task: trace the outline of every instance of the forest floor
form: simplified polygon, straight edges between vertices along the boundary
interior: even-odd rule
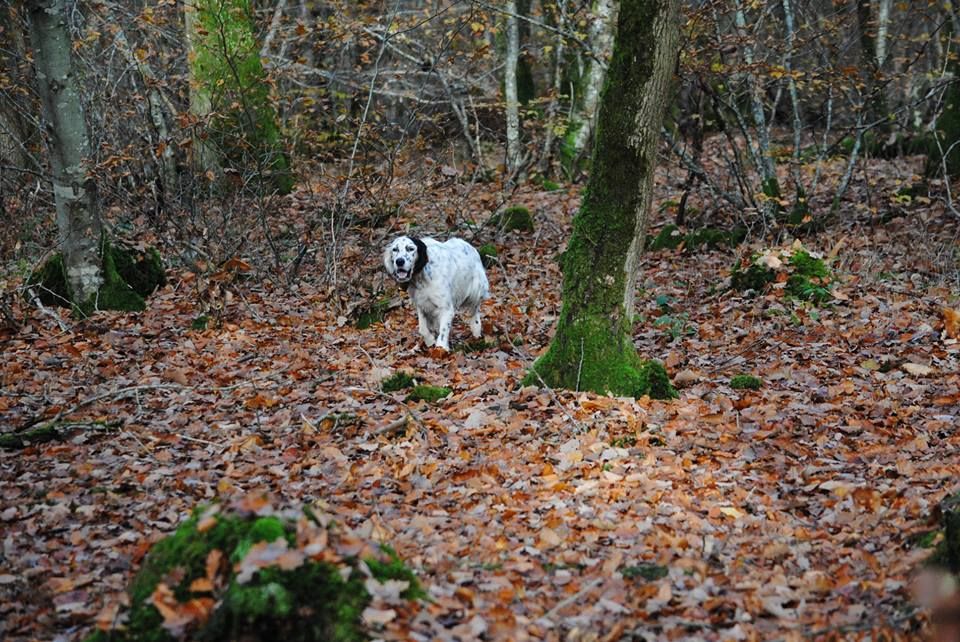
[[[735,259],[765,246],[758,237],[735,249],[650,252],[643,257],[635,343],[641,355],[662,360],[679,386],[677,401],[636,400],[518,386],[534,357],[546,346],[559,310],[561,277],[556,257],[563,247],[579,197],[577,188],[548,193],[525,187],[512,199],[535,212],[535,233],[499,235],[500,262],[488,270],[493,295],[484,307],[486,344],[445,356],[421,349],[414,314],[405,301],[368,329],[356,329],[348,309],[359,302],[308,274],[293,290],[261,280],[236,281],[220,322],[198,331],[195,275],[176,269],[142,314],[100,314],[64,329],[36,310],[18,333],[2,337],[0,424],[6,433],[65,412],[72,423],[60,440],[0,452],[0,636],[8,640],[78,640],[116,604],[148,548],[203,502],[267,490],[279,504],[316,503],[368,538],[388,541],[415,570],[432,597],[380,633],[390,639],[624,639],[789,640],[887,635],[909,639],[930,635],[927,612],[914,603],[911,578],[928,554],[939,501],[957,488],[960,465],[960,347],[947,308],[957,308],[957,220],[935,203],[888,199],[897,185],[882,184],[873,195],[855,195],[843,219],[803,243],[829,257],[837,279],[834,300],[820,308],[785,298],[781,288],[750,299],[725,287]],[[343,254],[342,269],[403,300],[382,275],[377,246],[410,219],[436,231],[463,196],[449,181],[431,195],[436,215],[413,211],[391,231],[355,231]],[[453,391],[439,403],[405,402],[406,392],[384,393],[380,382],[399,370]],[[745,372],[763,379],[758,391],[731,389],[730,378]],[[458,319],[451,343],[464,347],[470,334]],[[669,221],[669,208],[655,216],[654,228]]]

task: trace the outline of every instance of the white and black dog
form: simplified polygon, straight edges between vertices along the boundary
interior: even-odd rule
[[[456,310],[461,309],[471,315],[470,326],[473,337],[480,337],[482,333],[480,306],[489,294],[489,285],[479,253],[468,243],[456,237],[442,243],[433,239],[401,236],[388,245],[384,252],[383,260],[386,270],[409,294],[417,310],[420,333],[427,347],[434,345],[448,351],[452,320]]]

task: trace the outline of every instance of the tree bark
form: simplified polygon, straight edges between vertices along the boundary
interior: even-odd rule
[[[103,282],[100,253],[102,238],[101,222],[95,198],[95,183],[87,175],[85,164],[89,155],[89,136],[84,118],[78,83],[72,60],[72,44],[67,23],[67,0],[31,0],[28,5],[30,16],[30,31],[37,74],[37,86],[47,127],[58,230],[64,261],[64,268],[72,300],[81,304],[94,298]]]
[[[506,25],[507,39],[504,84],[505,89],[507,154],[506,162],[507,174],[512,177],[518,172],[521,160],[519,105],[517,86],[517,68],[519,57],[519,28],[517,16],[517,3],[513,0],[509,0],[506,4]]]
[[[206,123],[212,111],[212,101],[209,87],[199,76],[196,61],[203,38],[198,31],[200,24],[197,14],[198,9],[194,3],[185,3],[184,8],[184,28],[190,72],[189,93],[189,111],[201,123]],[[208,136],[199,132],[192,138],[191,153],[192,166],[196,171],[218,177],[222,174],[220,154]],[[206,128],[201,125],[201,130]]]
[[[652,195],[657,146],[679,45],[679,0],[624,0],[621,4],[616,41],[606,84],[602,94],[590,176],[584,200],[573,222],[573,231],[563,258],[563,306],[555,335],[547,352],[535,363],[525,382],[628,396],[670,397],[675,394],[661,365],[640,360],[632,341],[636,279]]]
[[[171,202],[171,196],[177,192],[179,180],[175,154],[176,143],[171,136],[169,118],[176,115],[172,106],[161,93],[157,76],[149,64],[138,56],[127,39],[122,27],[118,25],[115,40],[120,52],[131,66],[136,67],[143,81],[147,94],[150,118],[158,138],[158,145],[156,151],[161,169],[163,197],[165,203]]]
[[[574,100],[575,107],[570,117],[564,142],[564,168],[569,176],[574,177],[579,171],[579,165],[591,141],[597,116],[597,108],[607,71],[606,63],[612,50],[617,9],[616,0],[595,0],[592,9],[592,17],[588,33],[588,43],[592,56],[587,58],[584,74]]]
[[[762,193],[768,198],[764,202],[763,208],[766,219],[772,220],[779,207],[778,201],[781,195],[775,164],[772,154],[763,100],[763,92],[756,74],[750,69],[746,75],[751,101],[751,112],[757,132],[757,158],[762,180]],[[743,40],[744,60],[749,68],[754,66],[755,57],[750,35],[746,33],[746,24],[744,10],[740,0],[735,0],[735,23],[740,36]]]

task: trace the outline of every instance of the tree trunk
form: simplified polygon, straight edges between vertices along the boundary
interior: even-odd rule
[[[137,56],[126,37],[122,27],[118,25],[115,37],[115,41],[120,52],[131,66],[137,67],[147,93],[150,119],[157,135],[158,142],[156,150],[160,165],[162,181],[162,199],[164,203],[171,203],[173,195],[177,193],[179,180],[175,154],[176,142],[170,134],[171,127],[168,115],[175,116],[175,111],[160,91],[158,78],[149,64],[144,60]]]
[[[82,107],[77,79],[72,62],[72,44],[67,23],[67,0],[32,0],[29,4],[31,37],[37,74],[37,85],[48,130],[51,169],[59,235],[64,261],[64,268],[71,298],[74,302],[82,304],[94,298],[103,282],[100,254],[102,237],[100,216],[96,208],[95,184],[87,175],[84,165],[89,155],[89,138]]]
[[[518,172],[521,160],[519,105],[517,86],[517,69],[519,57],[519,29],[517,16],[517,3],[513,0],[509,0],[506,4],[506,32],[507,37],[504,85],[505,98],[507,151],[506,166],[508,176],[513,177]]]
[[[560,96],[562,92],[563,72],[565,49],[565,39],[561,32],[555,35],[554,50],[554,61],[551,98],[546,111],[547,115],[546,120],[547,125],[544,137],[543,150],[538,165],[538,170],[542,176],[546,177],[551,174],[551,165],[553,158],[553,149],[555,134],[555,121],[559,105]],[[565,13],[566,0],[558,0],[554,7],[555,25],[562,26],[561,20]]]
[[[779,208],[780,189],[776,172],[775,162],[771,152],[768,123],[766,119],[762,88],[756,75],[751,69],[745,72],[750,94],[752,115],[757,132],[757,159],[762,180],[762,193],[767,197],[763,205],[764,214],[767,220],[772,220]],[[746,24],[744,10],[740,0],[735,0],[735,23],[740,36],[743,40],[744,60],[749,68],[753,68],[755,57],[750,35],[746,33]]]
[[[201,26],[197,14],[197,7],[195,3],[185,3],[184,8],[184,28],[190,72],[189,93],[189,111],[200,123],[192,140],[191,155],[192,167],[199,173],[219,177],[222,172],[220,156],[212,141],[206,134],[205,124],[212,111],[212,101],[209,87],[199,76],[196,61],[203,39],[198,30]]]
[[[569,177],[575,178],[580,169],[580,163],[591,141],[597,116],[597,108],[607,71],[606,63],[612,50],[617,9],[616,0],[594,0],[592,10],[592,17],[588,33],[588,43],[592,56],[586,58],[584,74],[575,90],[577,95],[573,97],[575,106],[570,116],[562,149],[563,168]]]
[[[886,56],[886,44],[889,16],[889,3],[885,7],[883,0],[881,0],[879,9],[886,12],[882,26],[883,36],[879,35],[880,22],[873,20],[871,0],[857,0],[857,15],[860,37],[862,66],[866,76],[864,84],[867,92],[864,107],[868,124],[877,123],[875,130],[877,135],[887,135],[890,130],[890,124],[884,120],[887,116],[886,98],[883,92],[884,87],[880,77],[882,58]]]
[[[657,146],[679,44],[679,0],[624,0],[621,4],[616,41],[608,78],[602,95],[590,177],[584,199],[573,223],[573,231],[563,258],[563,306],[555,335],[547,352],[535,363],[525,382],[618,395],[670,397],[675,394],[661,365],[640,360],[633,345],[632,334],[636,279],[652,195]]]

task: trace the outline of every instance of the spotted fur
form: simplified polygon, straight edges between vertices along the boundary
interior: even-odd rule
[[[458,309],[470,315],[470,328],[473,337],[480,337],[482,333],[480,306],[489,295],[489,286],[479,253],[468,243],[456,237],[442,243],[430,238],[421,239],[402,235],[388,245],[384,252],[383,259],[386,272],[407,290],[417,311],[420,333],[427,347],[436,346],[449,352],[449,339],[454,312]]]

